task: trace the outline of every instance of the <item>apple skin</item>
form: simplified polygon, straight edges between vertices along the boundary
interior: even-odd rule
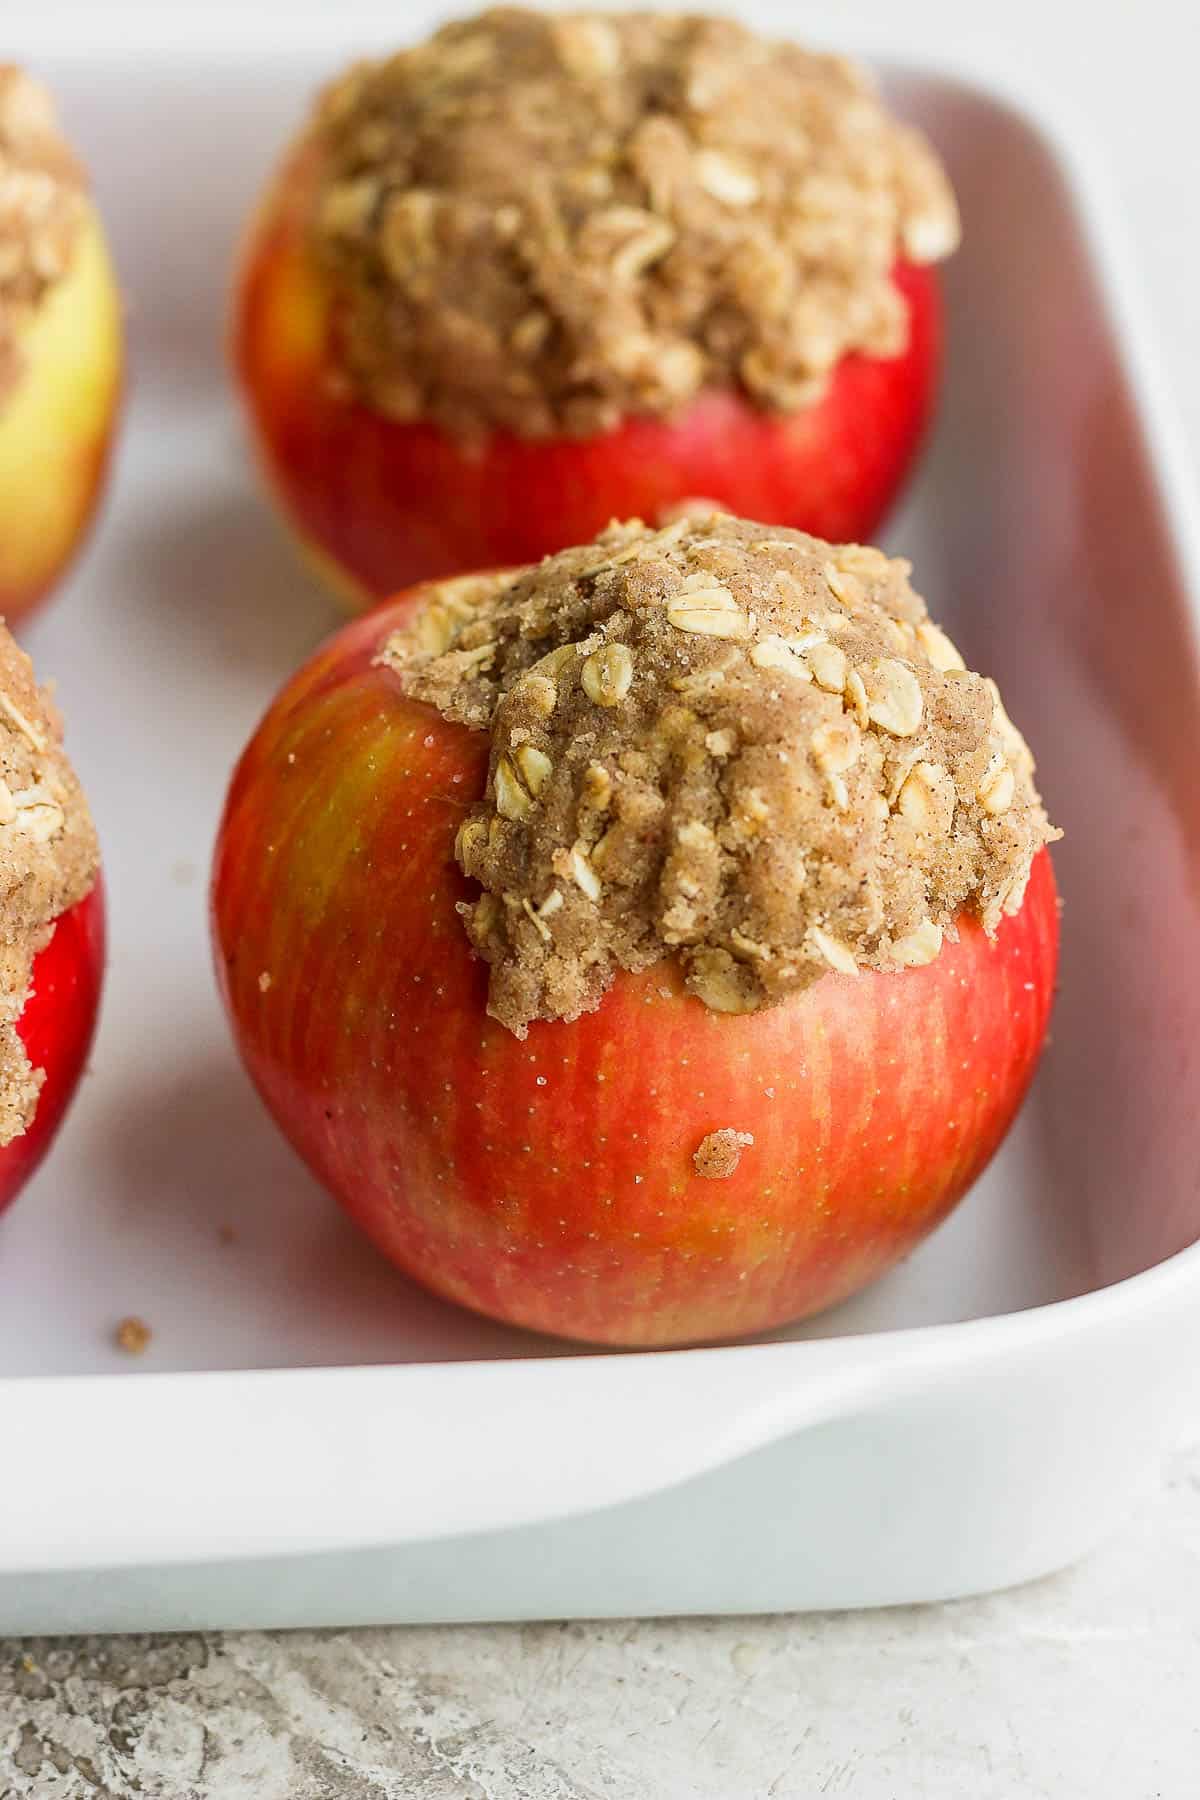
[[[414,602],[410,594],[345,627],[281,691],[245,752],[232,780],[215,856],[211,907],[218,978],[244,1063],[281,1128],[321,1180],[387,1256],[431,1289],[492,1317],[560,1336],[622,1346],[693,1343],[751,1334],[831,1305],[880,1275],[944,1218],[998,1146],[1030,1082],[1048,1022],[1057,957],[1058,909],[1049,855],[1037,857],[1023,906],[991,940],[970,920],[931,965],[891,974],[829,975],[782,1005],[743,1017],[713,1013],[685,991],[673,959],[637,976],[621,972],[597,1011],[572,1022],[536,1022],[522,1042],[486,1014],[487,967],[472,956],[455,904],[472,892],[452,858],[462,811],[483,791],[489,741],[402,695],[396,676],[373,659]],[[726,1126],[754,1134],[732,1177],[702,1180],[691,1158],[706,1133]]]
[[[99,217],[89,202],[70,268],[48,295],[18,341],[23,365],[14,388],[0,397],[0,613],[10,626],[44,600],[61,578],[83,541],[101,496],[119,408],[123,363],[121,305]]]
[[[46,1072],[34,1116],[25,1133],[0,1149],[0,1211],[7,1207],[39,1166],[54,1139],[75,1092],[92,1043],[99,1006],[105,958],[105,896],[99,876],[90,892],[56,920],[52,937],[33,962],[31,991],[16,1027],[34,1067]]]
[[[587,439],[526,440],[498,431],[481,446],[463,446],[431,424],[392,421],[353,398],[338,379],[334,305],[328,285],[307,248],[307,226],[317,162],[308,147],[289,158],[248,234],[234,300],[232,354],[267,483],[318,572],[355,609],[425,579],[526,562],[592,537],[614,517],[656,521],[674,505],[696,497],[716,501],[740,516],[803,529],[835,542],[871,541],[915,458],[935,398],[942,347],[940,289],[933,269],[900,262],[893,277],[909,305],[908,349],[894,360],[846,355],[818,403],[788,416],[761,411],[735,390],[708,390],[674,420],[630,417],[613,431]]]

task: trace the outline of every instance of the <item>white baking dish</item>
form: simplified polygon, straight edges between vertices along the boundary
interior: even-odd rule
[[[1068,833],[1056,859],[1067,910],[1055,1040],[1018,1128],[977,1192],[926,1248],[874,1290],[816,1323],[746,1347],[645,1355],[572,1354],[456,1312],[410,1287],[361,1242],[276,1136],[236,1064],[209,977],[204,887],[210,841],[230,764],[269,694],[336,617],[299,570],[250,481],[219,346],[232,243],[257,185],[327,59],[43,61],[98,177],[130,303],[135,370],[127,430],[104,528],[67,594],[27,635],[42,669],[54,672],[106,845],[113,961],[94,1069],[50,1164],[0,1228],[0,1429],[9,1459],[0,1494],[0,1631],[288,1624],[853,1606],[951,1595],[1016,1581],[1073,1559],[1110,1528],[1171,1431],[1200,1348],[1200,1044],[1198,696],[1192,625],[1200,547],[1108,228],[1074,156],[1020,109],[953,79],[895,71],[896,99],[940,141],[964,201],[967,243],[947,274],[952,330],[945,411],[930,461],[888,540],[914,556],[920,585],[977,664],[994,671],[1037,748],[1050,809]],[[155,1335],[138,1362],[112,1347],[113,1322],[140,1313]]]

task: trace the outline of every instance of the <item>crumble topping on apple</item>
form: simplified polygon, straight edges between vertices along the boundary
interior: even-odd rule
[[[82,170],[61,135],[53,103],[45,88],[17,67],[0,63],[0,403],[21,372],[20,330],[68,270],[85,215],[86,186]]]
[[[426,419],[465,437],[501,427],[527,437],[595,435],[630,414],[673,416],[707,386],[739,386],[762,409],[788,413],[812,405],[847,352],[892,359],[906,348],[908,310],[891,276],[898,260],[929,264],[951,253],[959,239],[956,203],[940,163],[921,135],[892,118],[863,70],[844,60],[767,39],[728,19],[643,13],[551,15],[501,7],[445,27],[420,46],[352,70],[323,95],[310,136],[322,170],[311,223],[315,251],[338,287],[344,374],[376,410],[400,420]]]
[[[29,659],[0,625],[0,1148],[22,1134],[34,1115],[43,1075],[34,1069],[16,1027],[30,992],[30,976],[35,956],[49,941],[55,921],[89,892],[96,879],[99,858],[96,835],[82,790],[61,748],[61,726],[47,692],[38,689]]]
[[[1055,836],[1036,792],[1033,760],[991,681],[970,671],[910,585],[908,563],[877,552],[719,515],[682,517],[665,529],[613,524],[594,544],[565,551],[528,570],[437,584],[381,653],[409,694],[492,739],[486,790],[457,831],[456,859],[484,893],[461,908],[472,945],[491,964],[489,1011],[519,1036],[535,1018],[575,1018],[597,1006],[619,968],[642,970],[671,953],[681,959],[688,987],[713,1010],[740,1013],[773,1004],[827,974],[915,967],[932,961],[965,913],[993,935],[1003,915],[1019,912],[1034,855]]]

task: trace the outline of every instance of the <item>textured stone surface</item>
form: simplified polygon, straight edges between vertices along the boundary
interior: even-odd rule
[[[698,1621],[9,1642],[0,1645],[0,1800],[481,1800],[911,1800],[1193,1800],[1200,1768],[1200,1445],[1171,1459],[1163,1479],[1124,1532],[1076,1571],[991,1599],[881,1613]]]

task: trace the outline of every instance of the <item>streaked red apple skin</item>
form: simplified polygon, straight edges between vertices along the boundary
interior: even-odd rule
[[[232,353],[267,482],[314,563],[351,604],[361,606],[415,582],[484,567],[530,562],[569,544],[588,541],[614,517],[654,520],[673,505],[696,496],[716,501],[740,516],[801,528],[836,542],[871,540],[911,467],[936,398],[941,342],[940,288],[934,270],[900,262],[894,277],[908,304],[910,331],[907,351],[892,360],[847,355],[818,403],[790,415],[764,413],[735,391],[707,391],[675,420],[631,418],[609,433],[587,439],[524,440],[500,431],[480,447],[464,447],[431,425],[391,421],[355,399],[337,379],[336,320],[332,296],[308,249],[306,232],[316,160],[310,149],[289,159],[249,234],[235,296]]]
[[[30,993],[17,1026],[34,1068],[46,1072],[34,1116],[25,1133],[0,1149],[0,1212],[13,1201],[40,1164],[53,1141],[73,1097],[88,1058],[97,1019],[105,959],[105,898],[99,877],[90,893],[57,919],[50,940],[34,960]]]
[[[930,966],[894,974],[830,975],[787,1003],[743,1018],[714,1014],[683,990],[674,962],[619,977],[598,1010],[572,1023],[537,1022],[522,1042],[486,1015],[487,968],[471,955],[455,905],[471,891],[452,860],[462,810],[483,789],[488,741],[400,694],[396,676],[373,659],[413,602],[409,594],[344,628],[281,692],[246,750],[232,781],[215,856],[211,911],[218,978],[245,1064],[283,1131],[346,1209],[393,1262],[437,1292],[501,1320],[576,1339],[623,1345],[680,1344],[750,1334],[828,1306],[882,1274],[946,1215],[998,1146],[1030,1081],[1047,1026],[1057,961],[1058,911],[1049,855],[1038,856],[1023,907],[991,941],[970,921]],[[691,1161],[702,1137],[725,1126],[754,1134],[734,1175],[702,1180]]]

